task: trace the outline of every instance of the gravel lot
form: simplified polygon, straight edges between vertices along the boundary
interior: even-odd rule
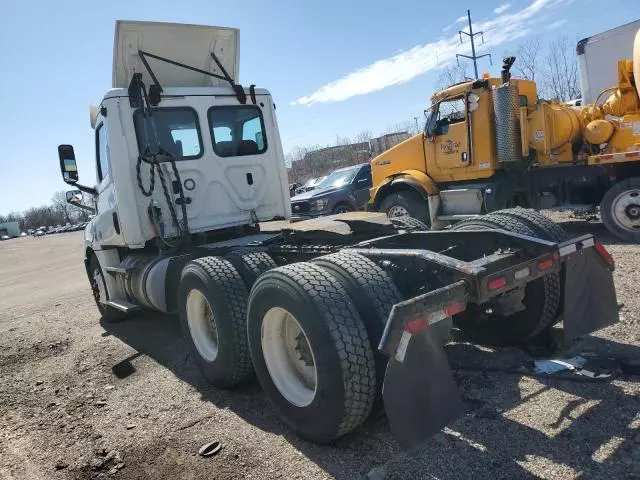
[[[455,371],[467,404],[467,414],[445,429],[411,457],[398,449],[383,416],[368,421],[362,428],[331,446],[320,447],[297,439],[279,419],[255,382],[232,391],[219,391],[209,387],[198,372],[184,345],[177,318],[150,313],[122,323],[102,323],[92,299],[82,261],[81,232],[42,238],[25,238],[0,242],[0,479],[112,478],[195,479],[284,479],[361,478],[373,469],[370,478],[384,471],[388,479],[533,478],[640,478],[640,378],[623,376],[598,383],[526,376],[490,369],[494,367],[521,367],[531,358],[519,349],[490,350],[463,343],[447,346],[450,362],[475,368]],[[595,352],[620,357],[640,358],[640,247],[613,242],[599,223],[576,222],[565,216],[567,230],[576,233],[595,232],[608,247],[618,263],[615,275],[619,301],[624,303],[621,322],[571,347],[571,352]],[[216,457],[202,458],[196,455],[200,445],[218,439],[224,447]]]

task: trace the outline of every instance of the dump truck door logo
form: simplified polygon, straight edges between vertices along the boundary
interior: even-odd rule
[[[451,154],[457,153],[459,150],[460,142],[456,141],[448,140],[440,144],[441,153],[446,155]]]

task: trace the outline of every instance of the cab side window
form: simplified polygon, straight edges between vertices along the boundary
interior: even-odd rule
[[[96,152],[97,168],[98,182],[101,182],[109,173],[109,163],[107,143],[107,130],[105,124],[100,124],[96,131]]]

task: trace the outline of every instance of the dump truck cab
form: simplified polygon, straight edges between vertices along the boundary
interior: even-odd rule
[[[535,82],[514,78],[509,74],[516,57],[505,57],[500,78],[488,78],[460,83],[435,93],[427,110],[424,132],[385,152],[372,160],[373,187],[370,193],[370,209],[387,212],[390,216],[411,215],[439,229],[456,221],[511,206],[520,206],[541,209],[555,208],[588,211],[600,206],[605,224],[612,233],[624,240],[640,241],[640,134],[632,128],[640,123],[640,100],[634,68],[640,68],[640,33],[634,48],[634,60],[619,60],[618,65],[618,83],[605,90],[594,104],[580,106],[539,99]]]

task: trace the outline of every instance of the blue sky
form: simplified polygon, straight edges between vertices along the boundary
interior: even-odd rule
[[[217,0],[145,1],[111,1],[106,4],[76,0],[60,2],[17,0],[3,0],[3,27],[0,31],[0,57],[4,63],[0,80],[0,136],[3,145],[0,181],[0,214],[49,203],[53,192],[64,189],[57,163],[57,144],[74,144],[82,182],[91,184],[95,179],[93,133],[89,125],[88,105],[99,103],[106,89],[110,88],[114,23],[116,19],[148,20],[238,27],[241,31],[240,82],[270,89],[275,101],[285,153],[297,145],[329,144],[339,135],[352,136],[365,129],[381,134],[390,126],[420,115],[434,89],[438,68],[446,65],[458,53],[469,54],[469,44],[458,45],[456,31],[465,25],[457,21],[470,5],[476,29],[483,28],[485,43],[477,52],[494,54],[494,68],[481,59],[480,70],[497,74],[500,56],[507,50],[513,51],[524,38],[538,33],[550,38],[563,33],[572,42],[640,17],[640,0],[562,0],[430,1],[326,0],[319,2],[285,0],[272,2],[244,1],[236,4]]]

